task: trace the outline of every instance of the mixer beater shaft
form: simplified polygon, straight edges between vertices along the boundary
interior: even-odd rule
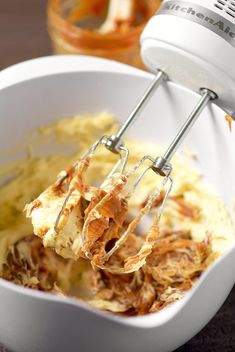
[[[217,98],[216,94],[210,90],[203,87],[200,91],[202,95],[201,98],[183,125],[162,157],[158,157],[155,161],[152,169],[162,176],[166,176],[170,174],[172,168],[170,164],[170,161],[178,149],[189,132],[200,115],[210,100],[213,100]]]
[[[141,99],[131,113],[128,118],[117,133],[114,135],[109,137],[105,145],[109,150],[115,153],[119,153],[119,148],[124,145],[122,138],[127,131],[133,124],[136,121],[146,104],[164,80],[166,81],[167,80],[167,76],[163,71],[159,70],[157,74],[149,86]]]

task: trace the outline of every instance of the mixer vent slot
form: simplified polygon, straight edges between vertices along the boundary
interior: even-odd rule
[[[217,0],[215,4],[214,5],[216,8],[222,11],[225,11],[226,13],[227,14],[235,19],[235,0]]]
[[[220,10],[222,10],[224,9],[220,6],[216,4],[214,6]]]

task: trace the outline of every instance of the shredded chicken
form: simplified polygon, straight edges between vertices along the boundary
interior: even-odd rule
[[[50,186],[56,174],[64,165],[78,159],[79,155],[56,154],[37,157],[33,156],[10,169],[15,175],[0,188],[0,207],[2,216],[0,220],[0,277],[26,287],[80,299],[99,309],[123,315],[140,315],[155,312],[181,298],[213,261],[227,251],[235,242],[234,227],[221,198],[205,186],[199,173],[185,162],[175,158],[173,168],[174,188],[167,204],[160,224],[153,219],[164,197],[164,193],[148,202],[156,187],[156,177],[154,173],[148,173],[132,198],[128,197],[128,180],[124,175],[116,174],[100,187],[88,186],[93,183],[105,179],[116,159],[112,153],[107,153],[100,148],[93,163],[93,172],[89,167],[89,158],[61,173],[56,183]],[[41,129],[41,144],[56,140],[64,146],[68,141],[72,142],[82,156],[101,134],[115,134],[115,125],[111,116],[102,114],[96,118],[79,116],[69,119],[60,120],[54,124]],[[127,141],[132,151],[128,162],[131,169],[144,154],[154,155],[159,154],[155,146],[133,141]],[[146,231],[139,225],[145,215],[152,225]],[[21,211],[27,202],[27,215],[32,219],[34,229]],[[100,269],[97,265],[121,270],[122,274]],[[106,255],[119,243],[120,247],[110,256]],[[67,194],[71,195],[66,204],[63,203]],[[5,170],[0,170],[0,175],[9,175]],[[58,224],[56,221],[62,209]]]
[[[78,293],[77,298],[82,298],[94,307],[126,315],[141,315],[159,310],[183,296],[184,292],[191,288],[194,282],[215,258],[215,254],[212,252],[210,239],[201,243],[197,243],[192,240],[189,233],[177,232],[175,233],[163,233],[155,244],[152,252],[149,256],[145,265],[139,270],[133,273],[124,275],[116,275],[100,269],[87,269],[90,276],[92,295],[90,299],[81,297]],[[4,266],[2,277],[8,280],[27,287],[63,295],[72,295],[72,278],[71,261],[69,267],[67,261],[50,249],[43,247],[40,239],[31,235],[13,245],[8,253],[7,262]],[[134,235],[130,235],[125,244],[114,256],[113,261],[122,262],[124,258],[134,253],[140,245],[141,239]]]
[[[126,197],[122,195],[122,191],[127,181],[125,176],[117,174],[103,187],[91,187],[86,184],[83,179],[84,173],[87,169],[91,159],[87,157],[79,162],[78,169],[71,168],[63,174],[56,183],[49,187],[35,200],[25,207],[26,212],[26,216],[32,218],[32,223],[34,227],[34,233],[41,238],[45,247],[54,248],[56,252],[66,258],[77,259],[85,253],[86,257],[94,256],[93,264],[100,262],[106,251],[106,246],[114,239],[118,239],[128,210]]]
[[[166,232],[160,231],[158,223],[154,222],[145,239],[135,234],[136,228],[142,217],[152,209],[160,205],[159,200],[149,197],[143,204],[137,217],[130,221],[123,234],[123,228],[128,209],[128,193],[124,191],[127,181],[127,177],[116,173],[103,187],[89,187],[84,181],[84,173],[88,168],[90,159],[86,158],[79,163],[77,171],[73,168],[65,173],[65,177],[49,188],[27,207],[27,215],[31,217],[36,224],[35,233],[42,237],[44,246],[54,242],[54,247],[60,255],[64,249],[64,241],[58,241],[66,235],[66,229],[70,237],[66,242],[67,248],[73,253],[72,258],[85,257],[91,260],[93,267],[92,276],[94,297],[88,301],[92,306],[126,314],[144,314],[157,311],[183,296],[183,293],[191,287],[193,283],[200,275],[214,258],[210,240],[206,239],[200,243],[193,241],[189,232]],[[178,213],[195,221],[198,219],[198,209],[187,203],[181,195],[170,199],[177,205]],[[67,193],[71,196],[63,208],[61,201],[58,206],[62,209],[57,231],[55,233],[55,221],[59,211],[52,203],[58,203],[58,197],[64,199]],[[45,218],[48,222],[48,216],[40,217],[38,209],[45,207],[44,212],[48,211],[47,206],[57,211],[51,223],[45,227]],[[109,250],[109,246],[113,247],[119,240],[122,244],[107,261],[103,260]],[[47,195],[54,191],[54,197],[47,204]],[[74,222],[74,231],[67,229],[68,225],[72,226],[71,218]],[[45,242],[44,237],[53,236],[53,240]],[[97,269],[97,265],[110,270],[106,271]],[[58,244],[62,245],[62,249],[58,250]],[[76,245],[76,255],[73,254]]]
[[[215,258],[211,248],[210,240],[201,243],[197,243],[192,240],[189,233],[178,232],[176,233],[163,233],[159,238],[145,265],[139,270],[131,274],[125,275],[115,275],[109,272],[100,270],[95,271],[93,275],[93,287],[96,293],[94,301],[89,301],[90,304],[96,306],[98,300],[101,306],[101,301],[118,302],[121,306],[120,313],[123,313],[125,306],[125,314],[132,315],[140,315],[157,311],[163,308],[167,305],[179,299],[183,296],[184,292],[191,288],[194,282]],[[133,235],[128,238],[126,245],[126,251],[134,250],[134,246],[138,245],[136,237]],[[117,261],[122,260],[125,250],[123,250],[115,255]]]
[[[65,269],[65,260],[61,257],[57,255],[51,250],[43,247],[40,239],[32,235],[30,235],[19,241],[13,246],[9,250],[6,263],[4,266],[2,277],[8,280],[24,286],[44,291],[57,291],[56,284],[61,284],[61,275],[63,275],[61,271]]]
[[[34,227],[34,233],[38,236],[42,238],[44,246],[54,248],[56,252],[66,258],[77,259],[80,257],[85,257],[91,260],[92,265],[118,273],[128,273],[139,270],[146,262],[146,259],[152,251],[155,242],[159,235],[159,225],[154,223],[138,251],[132,256],[126,258],[123,264],[123,268],[119,266],[115,267],[105,266],[105,262],[110,258],[109,251],[124,244],[127,237],[136,231],[137,226],[145,215],[151,210],[152,204],[156,204],[156,200],[159,196],[151,196],[139,211],[139,215],[130,222],[125,230],[124,223],[127,219],[129,193],[125,189],[128,180],[126,176],[121,174],[114,174],[111,178],[106,181],[104,186],[98,187],[90,187],[84,181],[84,173],[88,169],[91,157],[86,157],[80,161],[76,167],[69,168],[58,181],[41,194],[36,200],[26,206],[26,216],[32,218],[32,223]]]

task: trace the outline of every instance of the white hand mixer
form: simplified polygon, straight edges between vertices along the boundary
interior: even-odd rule
[[[147,67],[156,73],[155,78],[140,101],[116,135],[104,136],[92,146],[86,155],[93,156],[98,146],[103,145],[111,152],[118,154],[120,158],[108,178],[121,168],[121,173],[124,173],[128,160],[129,152],[122,140],[124,134],[137,118],[145,105],[155,91],[164,81],[171,80],[201,93],[201,98],[163,156],[154,157],[145,155],[131,172],[136,171],[147,159],[151,164],[138,177],[134,185],[134,189],[147,171],[151,169],[163,178],[162,185],[154,195],[150,197],[144,211],[140,214],[139,219],[150,210],[155,200],[169,180],[169,186],[165,194],[159,213],[161,214],[163,207],[172,187],[171,173],[172,169],[170,161],[202,111],[211,100],[215,100],[231,117],[235,110],[235,1],[223,0],[194,0],[193,2],[177,0],[165,0],[157,14],[148,23],[141,37],[141,43],[142,57]],[[113,253],[122,245],[128,234],[127,230],[106,254],[103,259],[108,260]],[[71,186],[56,220],[54,230],[57,232],[59,222],[64,209],[73,191]],[[87,240],[83,232],[83,241]],[[115,272],[122,272],[117,270],[109,269]]]

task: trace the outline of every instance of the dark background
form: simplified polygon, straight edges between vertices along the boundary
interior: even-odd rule
[[[18,62],[40,56],[51,55],[51,50],[50,42],[46,28],[46,0],[0,0],[0,69],[4,68]],[[177,350],[177,352],[235,352],[235,287],[224,305],[208,325],[195,337],[189,342]],[[4,348],[0,346],[0,352],[8,352]]]

